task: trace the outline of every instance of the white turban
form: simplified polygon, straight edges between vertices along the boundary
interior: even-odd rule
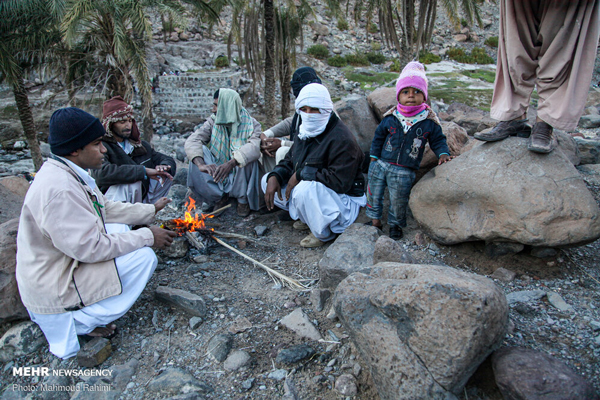
[[[333,104],[329,93],[326,87],[317,83],[312,83],[305,86],[300,92],[295,103],[296,112],[301,116],[302,122],[299,131],[299,139],[304,140],[308,138],[317,136],[323,132],[326,127],[333,109]],[[320,112],[316,114],[307,113],[300,111],[300,108],[305,106],[313,108],[318,108]]]

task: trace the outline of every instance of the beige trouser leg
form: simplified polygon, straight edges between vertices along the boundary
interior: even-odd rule
[[[562,1],[558,0],[500,0],[500,35],[496,78],[490,114],[493,118],[504,121],[515,119],[526,113],[532,92],[536,85],[539,96],[538,109],[538,117],[556,128],[567,130],[572,130],[576,127],[586,102],[592,75],[600,31],[600,7],[597,0]]]

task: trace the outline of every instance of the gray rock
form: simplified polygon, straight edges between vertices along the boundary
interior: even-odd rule
[[[31,321],[27,321],[18,324],[12,327],[4,334],[0,340],[0,361],[5,363],[22,356],[33,353],[43,346],[46,342],[46,340],[38,325]]]
[[[554,292],[550,292],[546,293],[549,303],[559,310],[563,312],[568,312],[572,313],[575,311],[573,307],[564,300],[558,293]]]
[[[369,269],[354,273],[341,282],[335,291],[334,302],[336,312],[365,363],[369,366],[376,387],[382,400],[452,398],[459,393],[478,366],[494,349],[500,346],[505,335],[508,318],[508,309],[503,292],[490,279],[446,267],[427,265],[414,265],[394,263],[381,263]]]
[[[376,240],[373,258],[373,264],[376,264],[380,262],[396,262],[410,264],[416,263],[415,259],[410,254],[405,251],[400,243],[387,236],[383,235]]]
[[[311,289],[310,300],[315,311],[319,312],[323,311],[325,305],[327,301],[331,296],[331,292],[326,289]]]
[[[257,236],[264,236],[268,230],[268,227],[264,225],[259,225],[254,228],[254,229]]]
[[[309,346],[305,344],[295,346],[285,349],[279,350],[275,361],[279,363],[292,364],[296,363],[314,355],[315,351]]]
[[[306,315],[301,308],[298,308],[280,320],[279,323],[291,330],[295,332],[298,336],[306,338],[317,341],[322,339],[321,335]]]
[[[189,249],[189,243],[187,238],[183,236],[175,238],[170,246],[165,248],[162,250],[165,256],[172,258],[181,258],[186,256]]]
[[[0,225],[0,260],[3,260],[0,264],[0,324],[10,321],[24,319],[28,318],[28,313],[22,303],[18,289],[15,272],[16,270],[16,238],[19,221],[18,219],[13,219]]]
[[[176,149],[176,156],[177,160],[182,161],[180,162],[185,162],[186,160],[187,155],[186,154],[183,146],[178,146]],[[187,177],[187,167],[185,172],[186,174]]]
[[[391,109],[395,108],[397,104],[395,87],[392,88],[386,87],[382,88],[379,88],[370,93],[367,97],[367,100],[377,119],[377,121],[381,121],[383,119],[383,115]]]
[[[173,184],[176,185],[174,184],[185,186],[187,185],[187,181],[188,169],[185,167],[181,167],[179,168],[178,168],[173,180]]]
[[[415,219],[435,241],[446,245],[477,240],[489,242],[505,241],[535,246],[555,247],[580,245],[596,240],[600,235],[600,209],[575,168],[562,152],[555,151],[543,157],[527,150],[525,139],[511,137],[502,141],[482,144],[465,153],[451,162],[437,167],[420,180],[412,189],[409,205]]]
[[[179,368],[168,368],[155,378],[148,384],[148,391],[151,393],[157,393],[163,395],[175,395],[179,393],[184,389],[189,392],[211,393],[213,390],[210,386],[199,381],[188,372]]]
[[[236,371],[241,368],[249,364],[251,360],[250,355],[246,352],[241,350],[236,350],[231,352],[223,364],[223,369],[230,371]]]
[[[528,303],[540,299],[546,295],[546,292],[542,290],[526,290],[524,291],[519,291],[510,293],[506,295],[506,299],[509,305],[512,305],[518,303]]]
[[[573,138],[577,144],[580,156],[580,164],[600,164],[600,138],[588,139],[578,137]]]
[[[178,289],[172,288],[165,286],[160,286],[156,289],[155,296],[157,299],[176,306],[186,311],[192,315],[200,317],[204,317],[206,314],[206,307],[204,299],[197,295]]]
[[[48,387],[69,386],[73,384],[71,377],[50,375],[50,376],[44,378],[42,384]],[[52,391],[48,390],[49,391],[38,391],[39,398],[43,400],[67,400],[71,398],[71,395],[69,391],[64,391],[56,390]]]
[[[49,144],[44,142],[40,142],[40,150],[43,157],[49,157],[51,153],[50,145]]]
[[[255,381],[255,378],[249,378],[242,382],[241,386],[244,391],[247,391],[251,389]]]
[[[112,370],[112,374],[110,378],[113,388],[123,391],[127,386],[130,382],[132,378],[136,373],[139,366],[139,361],[134,358],[122,365],[118,365],[110,367],[109,369]]]
[[[373,136],[378,124],[377,120],[364,96],[360,95],[350,95],[335,103],[334,108],[341,119],[354,135],[362,151],[369,151]]]
[[[169,191],[168,196],[176,204],[184,204],[187,200],[187,187],[183,185],[179,184],[173,184]]]
[[[503,282],[510,282],[514,280],[516,276],[516,273],[507,269],[500,267],[494,271],[490,277],[496,279],[497,279]]]
[[[441,126],[445,136],[450,152],[451,156],[457,156],[461,154],[465,145],[469,142],[469,137],[465,129],[454,122],[442,122]],[[420,164],[419,169],[416,173],[416,181],[420,180],[425,174],[438,165],[438,158],[428,145],[427,145]]]
[[[219,362],[225,361],[232,347],[233,343],[233,337],[228,334],[217,334],[211,338],[207,345],[207,353],[212,357]]]
[[[579,127],[587,129],[592,129],[600,127],[600,115],[585,115],[580,118],[579,123]]]
[[[500,257],[500,256],[516,254],[524,249],[524,245],[520,243],[500,242],[489,242],[485,244],[485,253],[488,257],[493,258]]]
[[[77,354],[77,361],[80,366],[92,368],[103,363],[112,353],[112,347],[109,339],[101,337],[95,337],[83,346]]]
[[[373,265],[373,256],[375,248],[375,244],[381,233],[381,231],[374,227],[356,223],[346,229],[343,234],[338,237],[333,244],[328,247],[319,263],[320,277],[320,284],[321,288],[333,289],[347,276],[354,272]]]
[[[345,396],[354,396],[358,393],[357,384],[356,380],[354,376],[350,374],[342,374],[336,379],[335,386],[335,390],[341,394]]]
[[[197,329],[202,323],[203,321],[204,320],[200,317],[195,316],[195,317],[190,318],[189,323],[190,328],[193,330]]]
[[[554,248],[548,247],[533,247],[530,252],[531,256],[538,258],[549,258],[554,257],[558,254],[558,250]]]
[[[489,113],[488,113],[476,108],[460,103],[452,103],[449,107],[447,111],[450,117],[449,119],[466,130],[469,135],[473,135],[474,133],[483,131],[486,129],[494,127],[498,122],[489,117]]]
[[[595,331],[599,331],[600,329],[600,322],[598,321],[590,321],[590,325],[594,332]]]
[[[287,374],[287,370],[283,369],[279,369],[269,372],[269,374],[267,376],[267,378],[275,380],[280,381],[286,378]]]
[[[542,399],[571,400],[582,399],[595,400],[599,398],[592,384],[572,370],[569,366],[547,354],[532,349],[517,347],[507,347],[496,351],[492,356],[492,365],[496,382],[504,399],[509,400],[532,399]]]

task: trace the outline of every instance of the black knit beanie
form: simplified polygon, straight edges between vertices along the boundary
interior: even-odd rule
[[[56,110],[51,116],[49,124],[49,137],[48,139],[52,153],[59,156],[68,155],[73,152],[84,147],[98,138],[105,135],[105,131],[99,119],[80,109],[73,107],[69,107]]]
[[[309,67],[302,67],[297,69],[294,73],[290,84],[292,88],[295,97],[299,97],[298,96],[302,88],[308,84],[313,83],[322,83],[321,79],[317,76],[316,72],[313,68]]]

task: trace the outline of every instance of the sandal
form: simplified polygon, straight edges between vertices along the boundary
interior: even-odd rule
[[[78,335],[78,337],[82,342],[86,343],[90,341],[95,338],[100,337],[104,338],[109,339],[109,340],[113,338],[117,335],[118,331],[117,327],[115,327],[112,333],[106,336],[93,336],[88,334]]]

